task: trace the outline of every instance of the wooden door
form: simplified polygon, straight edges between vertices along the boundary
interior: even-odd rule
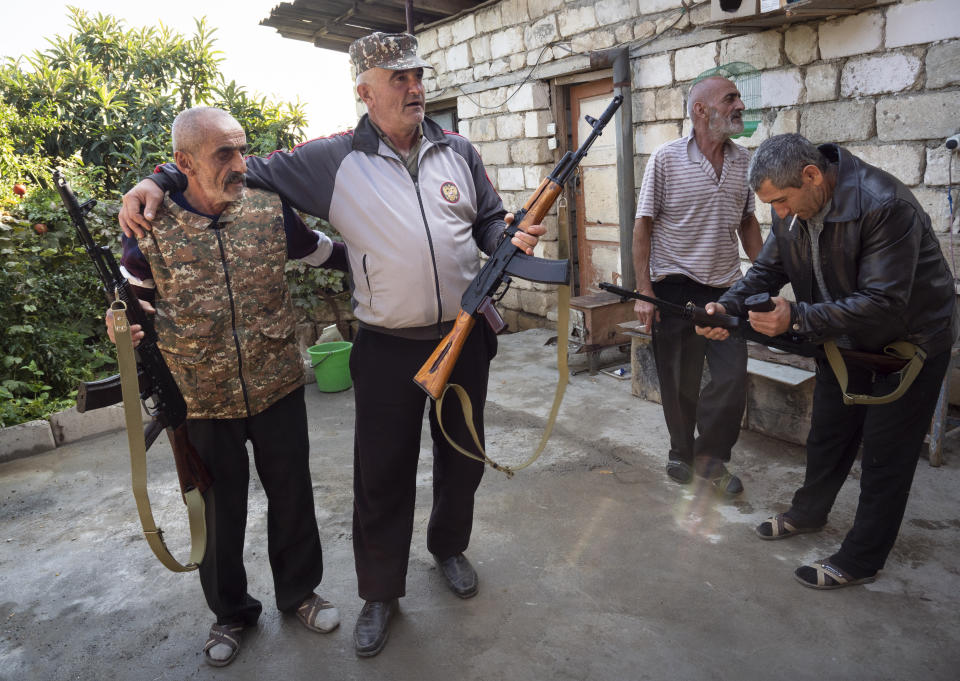
[[[619,283],[621,273],[616,140],[617,125],[612,121],[593,145],[579,168],[579,182],[575,184],[577,245],[579,264],[579,282],[581,296],[597,289],[597,284],[602,281]],[[608,106],[613,95],[612,79],[604,79],[570,87],[570,99],[573,145],[574,149],[590,134],[591,129],[584,119],[585,114],[598,118]]]

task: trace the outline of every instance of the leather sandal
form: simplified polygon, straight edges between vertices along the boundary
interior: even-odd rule
[[[725,498],[731,498],[741,494],[744,490],[741,480],[727,469],[723,462],[713,459],[705,462],[697,461],[695,465],[695,471],[697,476],[706,480],[712,490]]]
[[[765,540],[777,540],[784,539],[797,534],[816,532],[822,530],[823,526],[813,527],[800,527],[793,524],[782,512],[770,517],[765,521],[759,524],[755,531],[759,538]]]
[[[235,658],[239,651],[243,626],[238,624],[228,625],[214,624],[211,628],[203,650],[207,664],[216,667],[223,667],[231,663]],[[219,644],[223,644],[230,648],[230,653],[226,658],[220,659],[210,656],[210,649]]]
[[[339,611],[334,605],[314,593],[303,601],[296,612],[297,617],[306,628],[312,631],[320,633],[328,633],[336,629],[340,622]]]
[[[855,578],[843,570],[829,562],[829,559],[822,559],[800,567],[794,573],[796,580],[807,587],[822,590],[828,590],[863,584],[875,582],[876,575],[860,578]]]

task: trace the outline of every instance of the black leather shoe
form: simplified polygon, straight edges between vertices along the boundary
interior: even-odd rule
[[[669,459],[666,465],[666,471],[669,477],[678,483],[682,484],[686,484],[690,483],[693,477],[693,470],[691,466],[685,462],[679,460]]]
[[[389,601],[366,601],[357,620],[354,632],[355,650],[357,655],[361,657],[371,657],[377,655],[384,647],[388,638],[388,627],[390,619],[399,606],[396,598]]]
[[[442,560],[435,556],[437,563],[450,588],[458,597],[466,599],[475,596],[478,591],[478,575],[466,557],[461,553]]]

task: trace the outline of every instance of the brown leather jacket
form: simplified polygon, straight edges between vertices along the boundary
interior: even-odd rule
[[[928,217],[910,190],[892,175],[870,165],[835,144],[825,144],[819,148],[839,168],[831,208],[825,219],[819,245],[822,273],[833,302],[814,302],[816,284],[811,263],[810,235],[805,222],[798,219],[790,230],[791,215],[784,221],[774,216],[771,234],[749,272],[719,300],[729,314],[745,316],[744,299],[754,293],[769,292],[774,295],[787,283],[792,284],[797,302],[791,304],[791,332],[815,343],[844,335],[851,339],[856,349],[878,353],[889,342],[907,340],[923,348],[931,357],[949,349],[957,336],[954,281]]]

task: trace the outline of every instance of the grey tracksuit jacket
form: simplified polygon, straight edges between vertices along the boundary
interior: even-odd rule
[[[353,131],[309,141],[291,150],[247,159],[248,185],[276,192],[298,209],[329,221],[346,242],[353,282],[354,313],[363,326],[383,330],[422,330],[426,337],[436,337],[441,323],[455,319],[464,290],[480,269],[477,247],[490,254],[504,231],[504,207],[486,174],[478,153],[466,138],[444,130],[428,118],[424,120],[417,181],[412,178],[402,160],[381,140],[365,114]],[[151,178],[166,190],[184,189],[187,180],[169,163]]]

